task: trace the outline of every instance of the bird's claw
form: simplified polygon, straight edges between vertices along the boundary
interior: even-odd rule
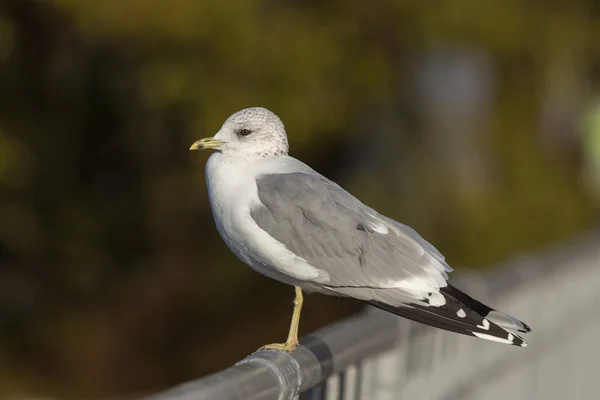
[[[296,341],[289,341],[291,342],[281,343],[276,343],[265,345],[258,349],[260,350],[277,350],[281,351],[290,352],[296,349],[298,342]]]

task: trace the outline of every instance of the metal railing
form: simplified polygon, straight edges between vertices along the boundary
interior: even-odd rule
[[[454,278],[453,282],[474,296],[524,320],[532,327],[533,333],[528,336],[529,346],[523,349],[489,342],[426,327],[378,310],[370,309],[356,316],[331,325],[301,339],[301,345],[294,352],[258,351],[224,371],[181,385],[149,398],[153,400],[213,400],[322,399],[326,400],[467,399],[579,399],[598,398],[600,375],[597,365],[600,357],[600,256],[600,233],[596,232],[566,244],[532,256],[523,256],[480,274],[465,274]]]

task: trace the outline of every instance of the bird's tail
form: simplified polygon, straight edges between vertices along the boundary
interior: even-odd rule
[[[493,309],[477,301],[454,287],[449,285],[440,290],[446,300],[445,304],[439,307],[414,304],[405,305],[398,307],[387,304],[381,301],[373,300],[368,302],[374,306],[403,317],[419,322],[456,333],[473,336],[483,339],[523,347],[527,346],[526,341],[515,332],[527,333],[532,330],[524,323],[508,315]]]

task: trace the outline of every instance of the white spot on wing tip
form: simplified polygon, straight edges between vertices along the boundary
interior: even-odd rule
[[[492,341],[505,344],[513,344],[512,341],[503,338],[481,333],[476,332],[472,332],[473,335],[481,339]]]
[[[482,322],[482,325],[477,325],[477,327],[485,330],[489,330],[490,326],[490,324],[488,320],[484,318]]]
[[[527,347],[528,344],[527,343],[523,341],[520,346],[523,347]]]
[[[457,314],[457,316],[461,318],[465,318],[466,317],[466,313],[465,312],[462,308],[458,310],[456,314]]]

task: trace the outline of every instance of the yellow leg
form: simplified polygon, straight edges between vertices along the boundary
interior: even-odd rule
[[[293,351],[297,346],[299,342],[298,339],[298,331],[300,319],[301,311],[303,303],[303,296],[301,288],[295,287],[296,296],[294,300],[294,306],[292,318],[288,335],[287,339],[285,343],[278,343],[266,345],[260,348],[260,350],[268,349],[272,349],[284,351]]]

